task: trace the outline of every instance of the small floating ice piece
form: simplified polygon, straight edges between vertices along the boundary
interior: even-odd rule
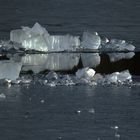
[[[118,81],[119,82],[131,81],[130,82],[132,81],[132,77],[128,70],[127,70],[120,72],[118,76],[117,75]]]
[[[83,53],[81,54],[81,58],[83,66],[83,67],[87,67],[94,68],[100,64],[101,58],[100,59],[99,53]]]
[[[2,93],[0,95],[0,99],[5,99],[6,97],[6,95]]]
[[[94,70],[89,68],[90,67],[85,67],[87,68],[79,69],[76,73],[76,77],[79,78],[92,79],[95,74],[95,71]]]
[[[134,52],[130,52],[128,53],[108,53],[109,57],[111,62],[115,62],[120,60],[123,59],[130,59],[134,57],[135,53]]]
[[[126,71],[119,72],[115,72],[111,74],[106,76],[105,78],[108,84],[109,83],[117,83],[115,84],[119,83],[123,83],[129,81],[127,82],[131,82],[132,81],[132,77],[128,70],[124,70]]]
[[[101,39],[97,33],[84,32],[83,35],[81,44],[81,48],[86,49],[92,49],[93,50],[98,49],[101,43]]]
[[[124,40],[111,39],[109,43],[108,43],[104,46],[102,46],[102,49],[107,49],[117,51],[134,51],[135,47],[136,46],[132,46],[134,45],[128,43]]]
[[[20,70],[21,72],[22,63],[18,62],[11,61],[7,60],[3,60],[5,61],[0,61],[0,79],[4,79],[15,80],[19,77]]]

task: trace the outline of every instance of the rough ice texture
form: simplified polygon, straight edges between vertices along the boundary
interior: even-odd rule
[[[99,57],[99,53],[83,53],[81,54],[81,58],[83,66],[84,67],[95,68],[96,67],[100,64],[101,60],[100,55]]]
[[[3,79],[16,80],[19,76],[21,70],[22,64],[23,63],[11,61],[7,60],[3,61],[0,61],[0,79]]]
[[[101,44],[101,39],[97,33],[84,32],[82,37],[81,48],[86,49],[92,49],[93,50],[98,49]]]
[[[27,27],[22,27],[22,29],[12,30],[10,33],[10,40],[14,42],[20,43],[26,50],[34,50],[47,52],[48,51],[72,51],[76,50],[77,46],[81,45],[80,44],[80,41],[78,36],[66,35],[50,35],[47,31],[47,30],[37,23],[31,28]]]
[[[132,46],[134,45],[128,43],[124,40],[111,39],[108,43],[103,46],[102,45],[102,49],[106,49],[118,51],[134,51],[135,47],[136,46]]]
[[[127,53],[108,53],[109,57],[111,62],[115,62],[120,60],[123,59],[130,59],[134,57],[135,53],[133,52],[129,52]]]
[[[43,52],[52,51],[58,51],[56,52],[63,51],[75,51],[80,49],[85,50],[94,50],[101,49],[105,50],[122,51],[133,51],[135,48],[136,47],[131,44],[126,42],[125,40],[109,39],[105,37],[101,39],[97,32],[90,32],[86,31],[84,32],[82,38],[80,43],[80,41],[79,36],[65,35],[50,35],[46,29],[39,24],[38,23],[34,23],[36,24],[31,28],[27,27],[22,27],[22,29],[12,30],[10,33],[10,40],[14,42],[22,44],[22,47],[28,50],[45,51]]]
[[[95,71],[94,70],[87,67],[85,68],[79,69],[76,73],[76,77],[78,78],[82,78],[89,79],[93,78],[94,74],[95,76]]]
[[[131,82],[132,81],[132,77],[128,70],[124,70],[126,71],[119,72],[115,72],[109,75],[108,74],[105,78],[105,81],[110,84],[111,83],[119,83],[128,82],[126,81]]]
[[[45,70],[62,71],[72,70],[74,67],[78,65],[80,57],[80,54],[75,54],[69,53],[71,54],[63,53],[52,53],[48,54],[41,54],[27,55],[22,58],[23,68],[22,66],[22,71],[27,71],[31,70],[35,73],[38,73]]]

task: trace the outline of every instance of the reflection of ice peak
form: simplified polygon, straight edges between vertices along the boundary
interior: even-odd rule
[[[27,55],[22,58],[23,67],[22,70],[25,71],[31,70],[35,73],[37,73],[45,70],[62,71],[66,71],[71,70],[76,66],[77,66],[79,62],[80,54],[75,54],[69,53],[71,54],[65,53],[52,53],[48,54],[41,54]]]

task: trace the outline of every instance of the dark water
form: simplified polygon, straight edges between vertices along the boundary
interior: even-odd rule
[[[1,140],[55,140],[59,139],[66,140],[107,140],[114,140],[119,139],[115,135],[116,130],[113,129],[114,126],[118,126],[117,134],[119,134],[121,140],[140,140],[140,113],[139,109],[140,103],[140,96],[139,87],[135,87],[121,86],[123,87],[111,86],[107,87],[101,86],[92,87],[86,86],[82,86],[68,87],[64,86],[54,87],[53,88],[45,86],[35,85],[31,85],[29,86],[14,86],[10,88],[6,88],[0,89],[0,91],[6,94],[7,98],[0,101],[0,136]],[[78,111],[82,111],[79,114]]]
[[[0,93],[6,94],[6,99],[0,99],[0,140],[55,140],[59,139],[66,140],[114,140],[118,139],[125,140],[140,140],[140,86],[133,87],[131,88],[127,86],[107,86],[109,87],[101,86],[90,87],[88,86],[83,86],[65,87],[67,86],[51,87],[43,86],[39,84],[35,85],[31,84],[30,86],[26,85],[13,86],[11,87],[0,86]],[[4,40],[9,38],[9,34],[10,30],[18,28],[21,26],[32,26],[37,21],[47,28],[50,33],[55,34],[64,34],[69,33],[75,35],[81,35],[84,30],[88,29],[97,31],[100,34],[112,38],[124,39],[132,42],[138,50],[140,47],[140,42],[139,38],[140,34],[140,1],[136,0],[92,0],[0,0],[0,39]],[[134,57],[129,66],[135,73],[139,73],[138,63],[139,61]],[[113,129],[114,126],[118,126],[118,130]],[[138,83],[140,82],[139,78],[135,81]],[[111,66],[107,65],[106,70]],[[102,68],[98,68],[98,70],[102,70]],[[124,62],[121,62],[126,65],[128,65]]]

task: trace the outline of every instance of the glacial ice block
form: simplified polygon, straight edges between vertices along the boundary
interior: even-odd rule
[[[78,78],[91,79],[92,79],[95,74],[95,71],[94,70],[87,67],[85,68],[79,69],[76,73],[76,77]]]
[[[129,52],[127,53],[108,53],[109,57],[111,62],[115,62],[120,60],[123,59],[130,59],[134,57],[135,53],[133,52]]]
[[[22,29],[12,30],[10,33],[10,40],[14,42],[20,43],[26,50],[32,50],[43,51],[47,52],[48,51],[70,51],[68,50],[75,51],[76,49],[76,47],[80,45],[80,41],[78,36],[66,35],[50,35],[45,28],[40,25],[37,22],[32,28],[26,27],[22,27]]]
[[[3,79],[16,80],[19,76],[21,70],[22,64],[23,63],[11,61],[7,60],[2,60],[4,61],[0,61],[0,79]]]
[[[101,39],[99,35],[95,32],[96,33],[84,32],[82,38],[81,44],[81,48],[86,49],[94,49],[92,50],[97,49],[98,49],[101,44]]]
[[[117,51],[134,51],[135,48],[136,47],[131,44],[126,42],[125,40],[111,39],[110,42],[109,41],[106,45],[102,46],[102,49],[107,49]]]
[[[51,53],[49,54],[41,54],[27,55],[22,58],[23,68],[22,66],[22,71],[27,71],[31,70],[35,73],[38,73],[45,70],[62,71],[72,70],[74,67],[78,65],[80,57],[80,54],[62,53]]]
[[[83,66],[84,67],[94,68],[100,64],[101,59],[99,55],[99,53],[82,53],[81,56],[81,58]]]

